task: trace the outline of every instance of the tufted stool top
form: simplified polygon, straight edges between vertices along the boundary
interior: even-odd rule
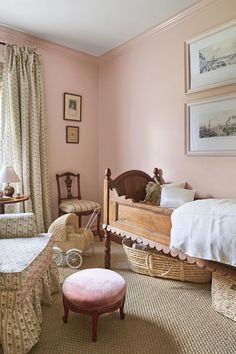
[[[124,297],[126,287],[124,278],[116,272],[110,270],[99,268],[91,268],[93,269],[88,269],[77,272],[71,275],[65,280],[63,285],[62,290],[64,296],[69,302],[77,307],[82,308],[85,310],[93,311],[94,310],[99,310],[113,305],[119,301]]]

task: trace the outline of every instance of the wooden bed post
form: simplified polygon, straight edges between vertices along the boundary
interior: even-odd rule
[[[104,218],[103,223],[107,225],[109,224],[109,188],[110,182],[109,184],[111,177],[111,171],[108,167],[105,171],[105,176],[106,176],[104,180],[104,198],[103,203],[104,201],[103,208],[103,212]]]
[[[104,215],[104,223],[105,225],[109,225],[109,192],[111,176],[111,171],[108,167],[105,172],[104,187],[104,209],[103,207]],[[109,231],[105,228],[105,267],[106,269],[110,269],[110,252],[111,236]]]
[[[154,168],[153,172],[154,176],[153,177],[154,181],[161,183],[159,184],[163,184],[165,183],[163,178],[162,175],[162,170],[158,169],[159,168]]]
[[[106,228],[105,231],[105,263],[104,265],[105,269],[110,269],[110,251],[111,239],[111,235],[110,230],[109,232]]]

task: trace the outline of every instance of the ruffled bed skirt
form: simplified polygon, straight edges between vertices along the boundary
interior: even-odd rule
[[[57,266],[52,261],[37,281],[35,285],[28,289],[24,295],[20,290],[0,290],[0,304],[1,308],[0,315],[0,340],[5,354],[23,354],[29,352],[32,347],[38,342],[41,330],[42,316],[41,303],[51,304],[52,300],[52,294],[59,290],[59,279]]]

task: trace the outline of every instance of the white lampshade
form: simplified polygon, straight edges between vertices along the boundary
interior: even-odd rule
[[[12,166],[4,166],[1,171],[0,174],[0,183],[11,183],[20,182],[20,180]]]

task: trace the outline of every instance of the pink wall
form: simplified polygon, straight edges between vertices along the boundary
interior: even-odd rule
[[[36,45],[43,57],[48,119],[49,158],[49,170],[54,216],[57,212],[57,194],[55,177],[56,173],[68,170],[81,173],[82,197],[102,201],[102,189],[105,167],[111,167],[114,176],[128,169],[141,169],[151,174],[155,166],[162,168],[166,181],[185,180],[203,196],[210,194],[216,197],[236,197],[235,181],[236,177],[236,157],[187,157],[184,153],[184,103],[197,99],[235,91],[236,85],[227,86],[186,96],[184,92],[184,42],[209,29],[236,17],[236,0],[202,0],[209,5],[185,13],[176,23],[170,21],[163,31],[159,27],[120,47],[98,59],[6,28],[0,27],[0,41],[30,45]],[[76,124],[63,120],[63,95],[64,91],[83,95],[82,122]],[[65,125],[76,125],[80,127],[80,144],[65,144]]]
[[[55,181],[55,174],[67,171],[71,171],[75,173],[80,173],[81,181],[81,191],[83,199],[94,200],[98,200],[98,181],[96,177],[98,169],[98,151],[97,147],[98,143],[97,126],[97,66],[93,63],[88,63],[62,56],[53,58],[48,52],[44,52],[44,67],[46,82],[47,82],[46,89],[48,113],[49,143],[49,165],[51,189],[55,208],[55,196],[57,196],[57,191]],[[82,122],[77,124],[72,121],[64,121],[62,116],[63,108],[63,92],[73,93],[82,95]],[[79,126],[79,144],[66,144],[65,130],[66,125]]]
[[[144,35],[116,49],[100,58],[99,79],[99,150],[100,196],[105,167],[111,167],[114,178],[117,174],[129,169],[140,169],[152,174],[153,168],[157,166],[163,170],[163,176],[166,181],[173,181],[186,180],[202,196],[211,195],[215,197],[236,197],[236,157],[213,157],[185,156],[185,131],[184,104],[192,100],[214,96],[235,91],[236,85],[229,85],[186,96],[184,92],[184,42],[199,34],[236,17],[236,0],[231,0],[205,1],[206,6],[190,11],[163,30],[151,30],[149,34]]]
[[[97,132],[98,128],[97,115],[97,94],[98,76],[97,59],[91,56],[58,46],[54,44],[44,41],[1,27],[0,28],[0,35],[1,41],[30,45],[37,45],[39,51],[42,55],[44,71],[47,107],[48,127],[49,155],[49,173],[54,217],[57,215],[57,204],[56,173],[68,171],[76,172],[80,172],[81,176],[81,183],[82,197],[94,200],[98,200],[98,181],[97,177],[98,171],[98,136]],[[73,93],[82,95],[82,122],[78,123],[63,120],[63,92]],[[80,132],[80,140],[79,144],[66,144],[66,125],[79,126]]]

